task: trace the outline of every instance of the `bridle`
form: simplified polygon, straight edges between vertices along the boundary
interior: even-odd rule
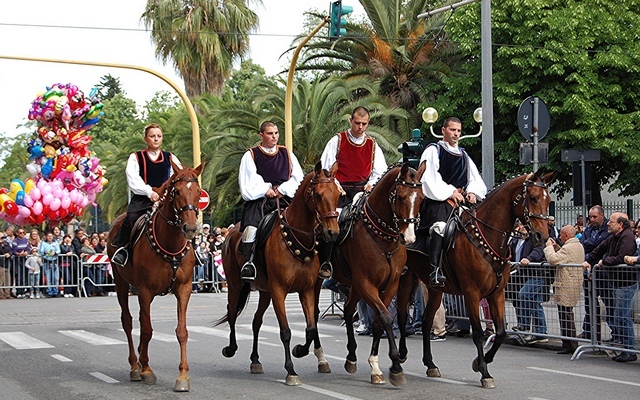
[[[368,195],[360,212],[366,228],[380,238],[388,241],[395,242],[399,239],[400,231],[399,222],[407,224],[419,224],[420,217],[401,218],[397,216],[397,192],[398,186],[405,186],[414,190],[418,189],[422,189],[421,183],[409,182],[402,179],[400,172],[394,183],[393,189],[389,194],[388,202],[391,206],[392,216],[392,225],[387,223],[378,216],[370,205]]]
[[[194,211],[197,217],[200,211],[197,205],[192,204],[188,204],[178,209],[176,208],[174,200],[175,200],[175,185],[179,182],[188,182],[186,183],[198,182],[197,177],[190,177],[186,178],[180,178],[171,180],[160,201],[163,205],[168,195],[168,200],[171,204],[173,209],[173,220],[166,217],[162,212],[161,207],[157,210],[159,214],[169,225],[176,226],[180,226],[184,224],[179,215],[187,211]]]
[[[311,181],[305,193],[306,201],[310,200],[314,207],[312,207],[316,214],[316,219],[319,225],[322,225],[322,220],[329,218],[337,218],[340,214],[334,209],[322,214],[319,213],[314,194],[316,185],[321,184],[333,184],[337,186],[336,182],[334,177],[326,178],[328,177],[314,177]]]
[[[522,190],[520,194],[518,194],[513,202],[513,207],[517,207],[522,200],[524,223],[525,227],[530,231],[531,230],[530,219],[533,218],[545,220],[545,221],[549,219],[549,215],[539,214],[530,212],[528,208],[527,197],[527,188],[533,186],[545,189],[549,187],[544,181],[532,181],[526,178],[523,183]]]

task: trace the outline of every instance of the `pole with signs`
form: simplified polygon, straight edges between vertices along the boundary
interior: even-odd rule
[[[564,162],[573,162],[580,161],[580,166],[581,182],[582,188],[581,192],[582,204],[582,213],[584,219],[587,215],[586,186],[586,162],[593,161],[600,161],[600,150],[594,149],[564,149],[561,154],[561,160]]]

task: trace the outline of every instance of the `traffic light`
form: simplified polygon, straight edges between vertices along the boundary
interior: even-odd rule
[[[339,38],[342,35],[346,35],[346,28],[341,27],[346,25],[347,21],[341,17],[354,11],[352,6],[343,6],[341,0],[330,2],[330,17],[329,38],[334,40]]]
[[[408,162],[410,166],[417,169],[419,165],[420,159],[424,150],[426,146],[426,143],[422,137],[419,129],[414,129],[412,132],[412,139],[409,141],[403,143],[398,146],[398,151],[403,155],[402,160],[404,162]]]

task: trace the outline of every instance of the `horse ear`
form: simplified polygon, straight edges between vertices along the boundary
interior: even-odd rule
[[[338,170],[338,164],[336,160],[332,166],[329,172],[331,177],[334,177]]]
[[[322,171],[322,167],[321,162],[319,162],[315,165],[314,169],[314,173],[317,177],[318,176],[320,175]]]
[[[195,169],[196,172],[198,176],[201,175],[202,172],[205,164],[206,164],[206,160],[203,160],[201,164],[196,168]]]
[[[404,162],[401,168],[400,174],[401,176],[405,175],[408,171],[410,167],[408,163]]]
[[[174,174],[178,173],[181,169],[179,166],[174,163],[173,158],[174,157],[170,157],[170,160],[171,164]]]
[[[557,178],[558,172],[556,171],[552,171],[554,172],[550,172],[543,176],[542,180],[547,184],[549,184],[553,182]]]
[[[422,177],[422,176],[426,170],[426,161],[423,161],[419,166],[417,170],[418,177],[419,181]]]

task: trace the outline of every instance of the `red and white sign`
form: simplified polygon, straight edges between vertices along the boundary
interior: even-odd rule
[[[109,263],[110,261],[108,255],[104,254],[96,254],[94,255],[88,255],[86,261],[85,259],[84,263]]]
[[[203,210],[207,208],[210,202],[210,198],[208,193],[203,189],[201,189],[201,191],[198,204],[198,209]]]

